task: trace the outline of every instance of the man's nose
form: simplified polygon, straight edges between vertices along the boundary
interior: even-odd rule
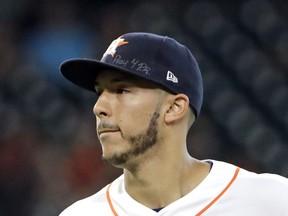
[[[110,105],[111,99],[111,94],[109,92],[105,91],[103,91],[96,102],[93,109],[93,113],[98,117],[100,118],[111,115],[111,109]]]

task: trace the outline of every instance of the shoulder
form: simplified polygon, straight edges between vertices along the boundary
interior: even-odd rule
[[[243,186],[255,191],[262,191],[261,194],[266,193],[270,195],[274,195],[279,196],[282,194],[286,196],[281,198],[288,197],[288,179],[279,175],[275,174],[265,173],[259,174],[242,169],[241,168],[239,175],[239,183],[243,184]]]
[[[288,178],[286,178],[277,174],[265,173],[255,173],[229,163],[215,160],[210,160],[213,164],[212,170],[215,171],[215,175],[220,175],[222,172],[222,175],[228,172],[231,173],[231,172],[235,172],[237,168],[239,169],[238,180],[244,180],[251,183],[255,181],[259,182],[260,181],[264,183],[271,183],[283,185],[284,187],[288,185]]]
[[[286,203],[288,199],[288,179],[277,174],[263,173],[260,174],[243,169],[239,167],[239,172],[236,178],[235,177],[235,181],[231,187],[231,191],[235,196],[242,197],[248,202],[252,202],[262,204],[263,206],[267,205],[271,208],[277,209],[278,208],[287,210]],[[234,165],[229,164],[223,165],[223,167],[233,167]]]
[[[230,204],[232,201],[235,205],[235,209],[239,203],[243,204],[240,206],[245,206],[245,209],[241,209],[241,211],[258,212],[256,213],[262,212],[263,214],[286,215],[288,214],[288,208],[287,204],[288,196],[288,179],[279,175],[273,174],[264,173],[260,174],[253,172],[240,168],[228,163],[223,162],[213,161],[213,168],[216,168],[215,175],[218,176],[225,176],[227,172],[233,173],[232,171],[234,170],[234,180],[224,195],[223,200],[229,200]]]
[[[106,210],[110,211],[109,205],[107,201],[106,192],[109,185],[106,185],[106,186],[96,193],[91,196],[88,197],[77,201],[64,210],[59,216],[86,216],[99,215],[100,211],[102,215]],[[123,178],[124,177],[120,177],[113,181],[116,182],[121,182]]]
[[[255,189],[260,188],[265,191],[276,190],[282,190],[287,191],[288,189],[288,179],[282,176],[276,174],[264,173],[259,174],[254,172],[252,172],[242,168],[238,168],[239,171],[235,177],[235,181],[236,185],[239,184],[243,186],[241,187],[246,187],[251,189]],[[213,163],[213,167],[216,171],[215,175],[223,175],[226,173],[230,172],[236,173],[237,167],[237,166],[225,162],[215,161],[214,159]],[[288,192],[287,195],[288,197]]]
[[[240,187],[235,190],[240,194],[242,194],[247,204],[246,206],[251,205],[251,203],[257,203],[262,206],[262,210],[268,212],[272,213],[276,215],[288,215],[287,199],[288,201],[288,179],[276,174],[269,174],[267,173],[259,174],[251,172],[241,169],[239,175],[239,179],[237,184],[236,182],[236,187]]]

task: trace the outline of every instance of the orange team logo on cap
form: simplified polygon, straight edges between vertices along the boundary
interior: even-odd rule
[[[127,44],[129,43],[125,41],[124,40],[124,39],[120,37],[118,38],[112,42],[106,51],[103,55],[104,58],[107,55],[112,55],[113,58],[115,53],[116,53],[116,49],[120,46]]]

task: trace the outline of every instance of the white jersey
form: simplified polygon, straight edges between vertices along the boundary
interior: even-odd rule
[[[60,216],[148,216],[186,216],[190,215],[199,216],[258,216],[274,215],[281,216],[288,216],[288,179],[274,174],[258,174],[244,170],[228,163],[211,160],[213,166],[207,177],[192,191],[183,197],[168,205],[158,212],[146,207],[129,196],[124,187],[124,179],[123,175],[118,178],[97,193],[85,199],[79,201],[75,203],[62,212]]]

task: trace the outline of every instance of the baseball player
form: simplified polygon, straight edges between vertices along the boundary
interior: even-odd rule
[[[61,65],[60,69],[64,77],[81,87],[97,93],[98,99],[93,110],[96,116],[97,128],[97,135],[102,147],[102,156],[104,160],[116,167],[123,169],[123,174],[94,195],[76,202],[62,212],[60,216],[151,216],[158,215],[173,216],[204,215],[223,216],[288,215],[288,179],[274,174],[256,174],[227,163],[214,160],[198,160],[189,155],[186,146],[186,137],[190,127],[199,116],[202,103],[203,91],[201,74],[196,61],[191,53],[187,48],[171,38],[148,33],[128,33],[114,40],[108,48],[100,61],[89,59],[73,59],[66,61]]]

